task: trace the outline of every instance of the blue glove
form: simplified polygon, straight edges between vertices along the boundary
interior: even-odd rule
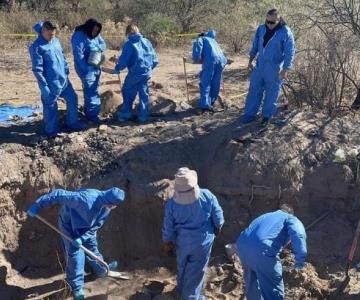
[[[78,239],[74,239],[72,242],[72,245],[75,247],[80,248],[81,244],[82,246],[82,242],[81,238],[76,238]]]
[[[40,208],[36,203],[34,204],[27,210],[27,214],[31,217],[35,217],[39,212]]]
[[[305,267],[305,263],[304,262],[302,263],[295,263],[294,267],[296,271],[297,270],[300,270],[304,268]]]

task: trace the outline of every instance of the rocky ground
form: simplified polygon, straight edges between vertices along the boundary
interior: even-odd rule
[[[8,272],[5,284],[0,287],[1,299],[66,299],[67,291],[63,289],[63,260],[58,237],[37,220],[27,218],[25,210],[40,195],[58,187],[70,189],[89,187],[104,189],[114,186],[122,187],[127,193],[126,202],[114,211],[111,217],[99,234],[99,243],[106,259],[119,259],[122,270],[129,272],[133,278],[128,281],[118,281],[108,278],[95,280],[90,277],[85,289],[90,299],[151,299],[142,292],[149,281],[160,281],[164,286],[164,294],[154,299],[172,299],[176,273],[174,258],[164,256],[161,250],[161,227],[164,202],[172,192],[172,178],[178,167],[188,166],[198,171],[201,186],[208,188],[216,194],[225,212],[226,223],[222,234],[216,242],[211,259],[205,293],[208,299],[238,299],[243,297],[241,265],[230,261],[225,255],[224,245],[235,241],[239,233],[257,215],[276,208],[280,203],[289,202],[293,204],[300,219],[308,226],[320,217],[323,218],[308,229],[309,263],[305,273],[299,274],[285,268],[285,276],[287,299],[331,299],[345,277],[346,258],[360,213],[359,188],[359,163],[355,155],[360,139],[359,131],[360,119],[358,113],[340,112],[331,117],[318,113],[292,108],[283,110],[267,130],[260,130],[257,122],[241,126],[239,119],[244,97],[240,96],[246,89],[245,57],[237,57],[234,64],[225,71],[225,92],[215,114],[195,115],[192,106],[197,97],[196,82],[197,65],[188,65],[189,80],[192,85],[189,103],[185,92],[182,60],[183,50],[162,50],[160,54],[161,65],[154,75],[152,90],[152,116],[149,122],[141,125],[131,122],[120,124],[110,116],[99,129],[89,123],[89,129],[80,133],[66,133],[54,139],[48,140],[41,137],[41,115],[26,123],[0,126],[0,196],[0,265],[6,266]],[[30,71],[24,48],[5,55],[0,67],[1,74],[2,100],[36,103],[38,96],[36,85]],[[357,299],[360,292],[357,273],[352,269],[349,287],[337,299]],[[56,207],[43,212],[44,216],[56,224]],[[334,154],[340,147],[347,155],[343,161],[334,163]],[[117,84],[105,84],[101,86],[102,93],[111,89],[116,96],[119,88]],[[293,261],[290,251],[286,251],[283,257],[285,267],[291,266]],[[103,82],[118,79],[105,74]],[[76,89],[82,88],[72,72]]]

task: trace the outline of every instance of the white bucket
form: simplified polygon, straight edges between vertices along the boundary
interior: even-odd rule
[[[99,66],[102,62],[102,53],[99,51],[91,51],[88,58],[88,64],[95,66]]]

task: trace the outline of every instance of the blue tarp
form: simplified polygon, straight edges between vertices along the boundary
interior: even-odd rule
[[[39,108],[34,106],[29,105],[17,106],[11,105],[13,104],[3,103],[5,104],[0,104],[0,123],[6,123],[13,122],[18,120],[25,121],[31,119],[34,115],[34,113],[39,111]]]

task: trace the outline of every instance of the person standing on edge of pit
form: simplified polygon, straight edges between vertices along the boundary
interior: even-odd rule
[[[208,190],[199,188],[198,183],[197,173],[193,170],[184,167],[179,169],[175,175],[175,192],[173,197],[168,200],[166,204],[162,235],[165,252],[172,253],[176,247],[177,265],[177,288],[182,300],[188,300],[192,299],[203,300],[206,298],[202,295],[205,274],[209,260],[211,251],[215,236],[219,234],[224,223],[223,211],[218,202],[217,198]]]
[[[253,220],[249,226],[240,235],[236,243],[237,249],[244,271],[245,291],[247,300],[264,300],[262,299],[280,300],[284,300],[284,284],[282,274],[282,267],[279,255],[287,244],[291,241],[293,250],[295,257],[295,270],[300,270],[304,268],[307,255],[306,234],[305,229],[301,221],[293,215],[294,213],[293,208],[284,203],[279,210],[264,214]]]
[[[283,82],[286,77],[288,72],[292,67],[295,54],[295,43],[293,33],[280,16],[276,9],[272,9],[267,12],[265,24],[259,26],[256,32],[251,50],[248,68],[252,71],[249,89],[246,101],[244,113],[241,117],[241,121],[243,124],[251,122],[255,119],[263,99],[262,110],[262,121],[261,125],[266,128],[271,117],[275,115],[277,108],[277,102]],[[253,61],[256,57],[256,67],[253,66]]]
[[[214,112],[213,106],[215,102],[219,97],[222,74],[224,68],[227,63],[227,59],[216,40],[216,32],[213,30],[209,30],[208,32],[200,34],[198,38],[194,41],[193,46],[192,57],[193,63],[202,63],[202,69],[200,73],[200,100],[199,100],[197,113],[200,114],[206,111]]]
[[[57,101],[59,97],[64,97],[67,106],[66,123],[68,129],[73,131],[84,130],[87,126],[78,120],[78,98],[68,77],[69,73],[69,68],[60,42],[56,36],[57,30],[57,26],[52,22],[46,21],[35,24],[33,28],[38,33],[38,37],[31,45],[29,49],[32,65],[32,70],[38,82],[41,93],[41,99],[43,106],[43,118],[45,133],[48,137],[53,137],[57,135],[59,131],[58,125],[57,114],[58,108]]]
[[[83,24],[76,27],[71,40],[72,48],[74,59],[75,69],[82,82],[84,97],[84,110],[86,118],[96,124],[100,124],[99,114],[100,112],[100,97],[98,89],[101,72],[100,66],[104,59],[103,53],[106,48],[106,43],[100,34],[102,29],[102,24],[94,19],[89,19]]]
[[[130,120],[133,118],[132,107],[137,94],[139,94],[139,110],[137,120],[142,123],[147,121],[149,116],[149,89],[148,84],[152,74],[152,70],[158,65],[158,57],[150,41],[141,35],[138,28],[134,23],[127,26],[125,34],[128,38],[127,42],[124,45],[120,56],[114,70],[103,68],[103,71],[108,73],[119,74],[121,70],[128,68],[128,73],[126,77],[122,89],[123,103],[117,114],[118,120],[122,122]]]
[[[103,226],[111,211],[124,201],[125,195],[124,191],[118,188],[114,187],[104,191],[93,189],[82,189],[75,191],[70,191],[59,189],[53,191],[38,198],[35,203],[31,206],[27,212],[29,216],[34,217],[39,214],[41,209],[57,204],[62,206],[59,214],[58,225],[61,231],[73,239],[71,243],[63,237],[62,240],[65,253],[66,269],[66,280],[72,290],[74,300],[81,300],[85,299],[84,288],[84,272],[85,260],[89,265],[97,277],[104,277],[108,275],[105,266],[86,254],[80,247],[82,245],[102,259],[104,259],[98,249],[97,235],[97,231]],[[118,265],[117,260],[109,263],[110,270],[114,271]]]

